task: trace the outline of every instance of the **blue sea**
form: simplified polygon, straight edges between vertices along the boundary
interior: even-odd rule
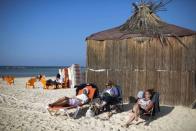
[[[50,67],[44,66],[0,66],[0,77],[7,75],[11,75],[17,77],[29,77],[36,76],[40,74],[45,74],[47,76],[56,76],[57,72],[58,74],[58,69],[61,68],[65,68],[61,66],[48,66]]]
[[[56,76],[57,72],[58,74],[58,69],[68,67],[66,66],[0,66],[0,77],[7,75],[11,75],[15,77],[29,77],[36,76],[40,74],[43,74],[48,77],[52,76]],[[85,69],[86,69],[85,67],[81,67],[81,73],[85,73]]]

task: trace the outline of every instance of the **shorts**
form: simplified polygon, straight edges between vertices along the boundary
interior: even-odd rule
[[[72,106],[77,106],[81,104],[80,100],[79,100],[75,98],[70,98],[69,101],[69,105]]]

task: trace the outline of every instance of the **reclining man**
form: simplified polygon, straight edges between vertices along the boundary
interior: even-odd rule
[[[71,98],[67,97],[66,96],[59,99],[55,102],[48,105],[50,107],[60,106],[61,107],[76,106],[78,106],[84,104],[88,102],[88,94],[89,92],[87,88],[84,88],[83,93],[74,97]]]
[[[108,105],[113,102],[117,101],[117,99],[120,94],[118,89],[112,81],[110,81],[106,84],[106,88],[102,93],[100,97],[101,103],[100,105],[97,104],[96,106],[100,109],[104,109],[102,108],[106,106],[107,105]]]

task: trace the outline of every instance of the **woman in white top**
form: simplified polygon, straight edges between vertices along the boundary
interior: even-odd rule
[[[50,107],[60,106],[63,107],[72,106],[76,106],[84,104],[88,102],[88,95],[87,97],[88,93],[88,89],[86,88],[84,88],[83,91],[83,93],[74,97],[70,98],[65,96],[66,97],[61,98],[55,102],[48,105]]]
[[[150,90],[146,90],[144,93],[144,98],[140,98],[138,99],[136,104],[134,105],[132,110],[129,114],[129,118],[125,125],[127,128],[131,123],[131,122],[135,120],[138,121],[138,119],[139,115],[145,112],[147,112],[153,108],[153,104],[151,100],[152,95],[152,91]]]

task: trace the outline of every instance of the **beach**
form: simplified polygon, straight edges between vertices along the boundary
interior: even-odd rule
[[[44,90],[36,88],[37,89],[26,89],[25,86],[26,81],[30,78],[27,77],[21,77],[15,79],[14,85],[10,87],[4,81],[0,80],[0,131],[46,131],[44,130],[52,131],[93,131],[129,131],[127,130],[136,131],[144,131],[142,130],[151,131],[196,131],[196,125],[195,127],[196,119],[196,110],[181,106],[176,106],[174,107],[165,105],[161,105],[161,112],[155,116],[155,118],[148,123],[144,122],[141,119],[137,122],[135,122],[127,128],[121,126],[128,120],[128,112],[132,105],[126,105],[124,112],[113,114],[108,120],[107,113],[103,113],[97,116],[91,118],[85,117],[85,113],[87,109],[83,109],[77,119],[69,118],[61,113],[56,116],[51,116],[46,109],[47,105],[61,97],[66,96],[71,97],[75,95],[75,89]],[[71,113],[75,111],[75,109],[68,111]]]

